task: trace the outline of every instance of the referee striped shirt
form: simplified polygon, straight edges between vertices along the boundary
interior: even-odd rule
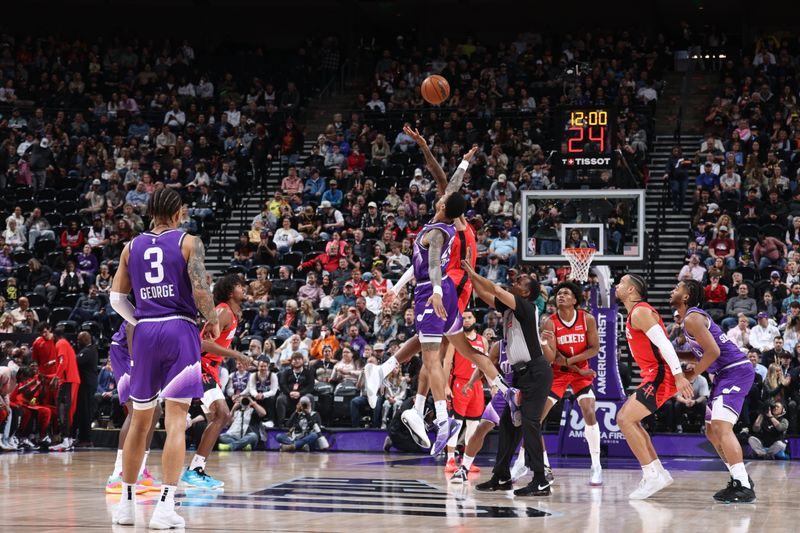
[[[542,358],[543,354],[539,340],[538,321],[538,310],[533,303],[514,294],[516,309],[512,310],[496,297],[495,300],[495,308],[503,314],[504,337],[506,341],[508,359],[510,364],[526,362]]]

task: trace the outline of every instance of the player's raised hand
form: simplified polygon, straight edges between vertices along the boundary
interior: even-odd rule
[[[407,124],[403,129],[404,133],[405,133],[410,137],[419,145],[427,145],[427,142],[422,134],[420,134],[418,130],[414,128],[412,128]]]
[[[465,161],[469,161],[474,157],[477,152],[479,148],[480,147],[476,144],[463,156],[463,160]]]
[[[446,320],[447,314],[446,310],[443,305],[441,295],[433,293],[429,298],[426,303],[427,306],[432,306],[436,315],[443,320]]]
[[[678,391],[684,399],[688,400],[693,399],[694,395],[694,391],[692,386],[690,382],[684,374],[679,374],[675,376],[675,384]]]
[[[388,290],[384,295],[382,301],[382,306],[384,310],[390,310],[392,304],[396,298],[394,291]]]
[[[203,330],[203,339],[213,341],[219,337],[220,333],[219,324],[217,323],[212,323],[208,322]]]

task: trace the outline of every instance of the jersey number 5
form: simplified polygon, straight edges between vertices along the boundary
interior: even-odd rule
[[[145,272],[145,278],[148,283],[155,284],[161,283],[164,278],[164,270],[162,265],[163,259],[163,251],[157,247],[152,247],[145,250],[144,255],[144,259],[150,263],[150,270]]]

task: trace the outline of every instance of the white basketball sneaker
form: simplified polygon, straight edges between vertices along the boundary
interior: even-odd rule
[[[636,500],[642,500],[648,498],[657,492],[665,488],[671,484],[671,477],[669,479],[661,474],[651,477],[643,477],[638,486],[629,496],[629,499]]]
[[[151,529],[161,530],[175,528],[185,528],[185,520],[175,512],[174,508],[170,509],[165,506],[164,507],[156,506],[156,509],[153,514],[148,527]]]
[[[599,486],[603,484],[602,475],[602,469],[601,465],[591,466],[590,485],[593,486]]]
[[[401,415],[401,420],[411,433],[416,443],[425,448],[429,448],[431,445],[429,438],[427,434],[424,421],[417,411],[412,408],[404,411]]]
[[[135,525],[135,500],[130,500],[123,498],[114,509],[112,516],[112,524],[125,525]]]

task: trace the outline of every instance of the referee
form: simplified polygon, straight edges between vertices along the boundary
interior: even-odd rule
[[[503,314],[504,338],[506,342],[508,360],[513,370],[513,386],[521,390],[522,396],[520,408],[522,419],[521,427],[515,427],[511,418],[510,409],[506,409],[501,417],[499,429],[500,434],[495,466],[490,480],[476,486],[476,490],[485,491],[512,490],[510,469],[511,461],[521,438],[523,438],[527,465],[531,466],[534,473],[532,481],[526,486],[514,491],[516,496],[547,496],[551,494],[550,484],[545,477],[541,425],[540,421],[553,380],[550,362],[544,357],[539,340],[538,314],[534,301],[539,296],[540,286],[538,281],[525,274],[518,275],[508,291],[477,274],[467,260],[462,262],[462,268],[469,274],[478,297]]]

